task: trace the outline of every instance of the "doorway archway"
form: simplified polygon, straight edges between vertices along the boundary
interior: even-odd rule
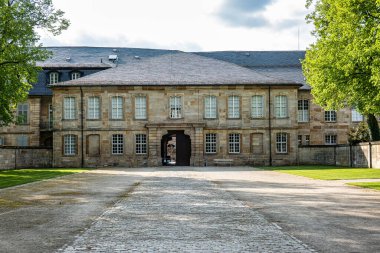
[[[184,134],[184,130],[169,130],[167,134],[163,135],[161,141],[161,156],[163,165],[182,166],[190,166],[191,148],[191,140],[189,135]]]

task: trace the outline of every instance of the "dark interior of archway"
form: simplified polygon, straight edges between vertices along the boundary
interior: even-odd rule
[[[168,131],[168,134],[162,136],[161,143],[161,151],[162,163],[163,165],[180,166],[190,166],[191,148],[191,141],[190,136],[184,134],[184,130],[176,130],[174,131]]]

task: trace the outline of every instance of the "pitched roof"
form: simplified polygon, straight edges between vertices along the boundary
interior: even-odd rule
[[[227,62],[205,57],[190,53],[175,53],[173,54],[167,54],[155,57],[136,59],[106,70],[74,80],[58,83],[50,87],[62,86],[89,85],[87,86],[98,85],[236,85],[240,84],[277,85],[303,85],[296,82],[267,76],[237,65]]]

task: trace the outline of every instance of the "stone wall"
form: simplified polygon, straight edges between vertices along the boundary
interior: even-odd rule
[[[302,165],[332,165],[352,167],[365,167],[380,168],[380,142],[375,142],[373,143],[363,143],[358,145],[352,146],[347,145],[331,146],[306,146],[298,148],[298,163]]]
[[[0,170],[8,169],[27,168],[47,168],[52,167],[52,149],[24,147],[23,148],[13,147],[2,147],[0,150]]]

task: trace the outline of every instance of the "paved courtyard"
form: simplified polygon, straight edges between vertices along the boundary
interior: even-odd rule
[[[341,182],[330,182],[315,180],[268,171],[262,171],[246,167],[172,168],[123,169],[113,168],[92,171],[12,188],[0,190],[0,252],[315,252],[380,252],[380,196],[379,192],[346,186]]]

